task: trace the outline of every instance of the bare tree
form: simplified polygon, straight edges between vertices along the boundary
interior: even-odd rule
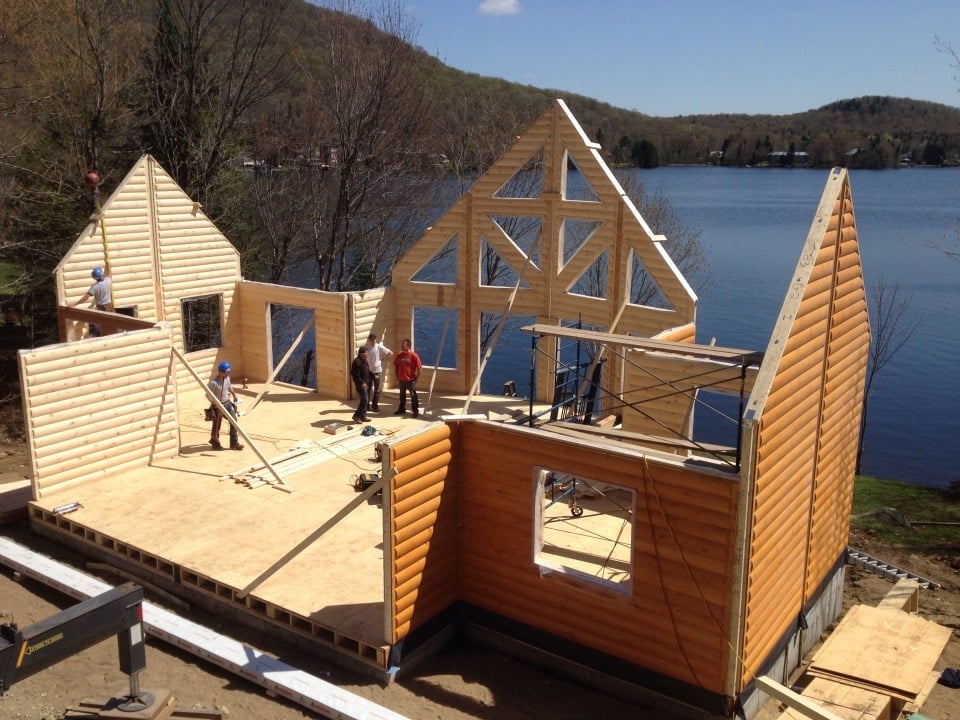
[[[868,418],[869,398],[877,375],[909,341],[922,324],[922,318],[911,316],[909,311],[913,298],[913,294],[906,294],[899,281],[892,283],[881,277],[873,288],[872,296],[873,304],[872,337],[868,360],[859,438],[856,459],[856,474],[861,472],[863,450]]]
[[[278,88],[285,81],[282,66],[285,54],[282,44],[275,41],[279,25],[290,0],[157,0],[156,30],[153,43],[144,60],[146,69],[139,103],[144,143],[189,194],[204,203],[211,201],[218,178],[232,154],[239,152],[241,145],[239,132],[246,113]]]
[[[308,71],[317,103],[313,110],[315,122],[310,145],[315,151],[324,147],[329,158],[324,197],[319,203],[326,209],[314,240],[313,256],[317,271],[317,286],[322,289],[339,290],[385,284],[394,260],[400,256],[420,234],[424,224],[417,225],[414,218],[425,217],[423,210],[411,205],[412,199],[431,197],[429,186],[436,178],[437,159],[425,151],[426,120],[432,117],[431,104],[413,43],[417,29],[398,0],[384,0],[371,9],[357,0],[340,0],[316,31],[325,48],[322,67]]]

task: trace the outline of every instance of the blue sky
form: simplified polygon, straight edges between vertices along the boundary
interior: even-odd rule
[[[869,95],[905,97],[960,106],[960,83],[953,59],[936,47],[936,37],[960,50],[960,0],[563,0],[403,0],[406,13],[418,25],[417,43],[446,64],[468,72],[589,96],[625,108],[660,117],[706,113],[782,114],[801,112],[841,99]]]

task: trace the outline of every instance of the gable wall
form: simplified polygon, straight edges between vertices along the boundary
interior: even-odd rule
[[[90,222],[56,268],[57,293],[60,304],[70,305],[85,293],[91,284],[90,273],[92,267],[105,265],[108,254],[112,269],[112,288],[115,307],[134,307],[138,318],[151,322],[169,322],[172,341],[177,350],[183,353],[181,299],[222,294],[223,331],[223,351],[213,348],[188,354],[187,359],[200,377],[209,377],[218,358],[229,358],[239,376],[243,372],[239,317],[231,311],[237,284],[241,277],[239,253],[200,208],[148,154],[141,158],[102,206],[102,222]],[[186,389],[195,384],[186,368],[177,362],[177,382]],[[68,333],[70,337],[79,337],[81,327],[74,327]]]
[[[870,341],[866,305],[847,172],[835,170],[826,186],[804,250],[747,409],[747,423],[756,434],[756,452],[745,472],[753,474],[744,616],[741,684],[747,683],[795,625],[799,615],[846,548],[866,358]]]
[[[105,265],[108,257],[113,267],[112,290],[115,307],[135,307],[139,318],[151,321],[160,319],[156,289],[157,269],[153,253],[144,251],[152,247],[154,207],[149,189],[151,164],[145,156],[132,168],[117,190],[103,205],[103,223],[93,220],[87,225],[57,268],[55,275],[58,300],[61,305],[71,305],[82,297],[92,283],[91,270],[95,267]],[[103,237],[104,227],[107,235],[106,248]],[[75,331],[78,338],[80,328]]]
[[[438,372],[436,391],[466,394],[473,383],[480,365],[478,331],[482,313],[532,315],[543,325],[577,320],[608,331],[652,335],[695,321],[696,297],[662,247],[634,207],[597,152],[599,146],[589,141],[562,101],[557,100],[472,188],[433,226],[393,269],[397,326],[410,326],[416,305],[453,310],[457,316],[457,368]],[[672,309],[666,310],[629,304],[629,288],[626,275],[631,250],[641,257]],[[491,215],[538,217],[541,223],[538,251],[530,250],[531,260],[494,225]],[[481,284],[482,241],[484,236],[522,279],[521,287],[492,287]],[[498,194],[504,184],[542,149],[543,155],[542,192],[536,197],[508,198]],[[411,281],[454,236],[457,241],[456,281],[441,283]],[[569,294],[570,287],[605,252],[607,259],[606,297],[598,298]],[[600,226],[565,264],[562,241],[564,219],[600,221]],[[597,201],[570,200],[565,197],[568,153],[591,184]],[[538,364],[537,400],[548,401],[552,392],[554,356],[547,347]],[[538,256],[540,265],[533,267],[532,256]]]

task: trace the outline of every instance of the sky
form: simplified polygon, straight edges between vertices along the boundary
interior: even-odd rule
[[[448,65],[472,73],[592,97],[618,107],[660,117],[711,113],[786,114],[802,112],[842,99],[871,95],[902,97],[960,106],[960,74],[955,59],[938,47],[938,41],[960,51],[960,0],[582,0],[404,0],[404,10],[417,27],[416,44]]]

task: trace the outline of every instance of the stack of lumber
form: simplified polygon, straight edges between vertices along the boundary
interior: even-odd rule
[[[790,693],[780,694],[770,684],[777,685],[767,677],[760,684],[762,689],[790,706],[778,716],[780,720],[803,720],[807,718],[838,718],[842,720],[895,720],[903,711],[919,710],[938,677],[934,667],[951,635],[951,630],[914,614],[919,590],[916,579],[899,581],[893,590],[877,607],[858,605],[851,608],[815,654],[800,684],[804,688],[799,696],[790,697]]]

